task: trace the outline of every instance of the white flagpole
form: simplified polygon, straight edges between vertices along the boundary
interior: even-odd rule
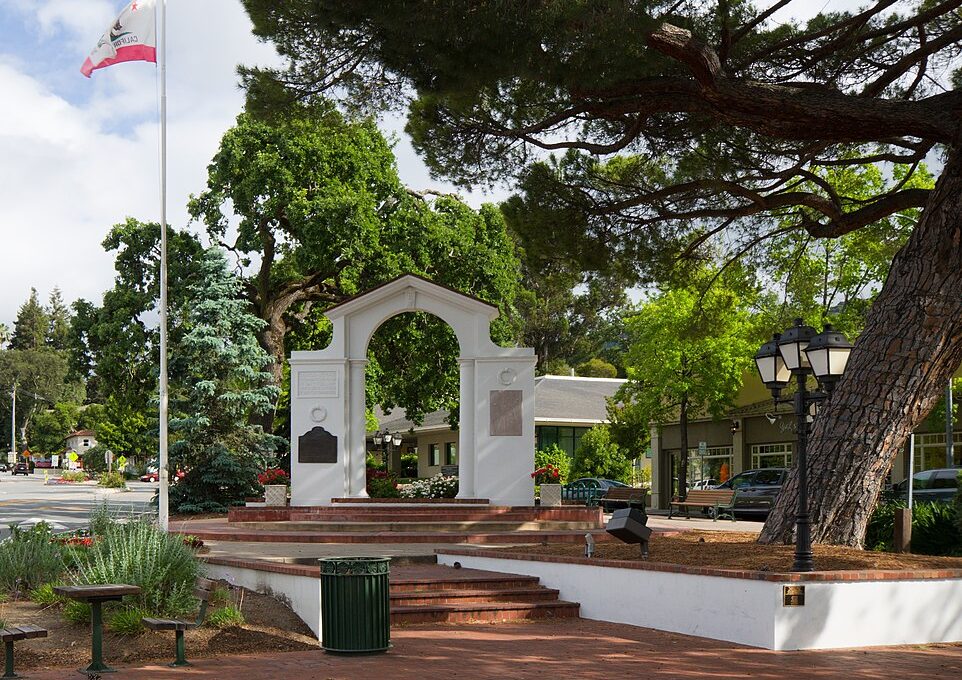
[[[159,42],[160,108],[160,160],[161,237],[160,292],[160,367],[159,390],[159,500],[158,509],[160,529],[167,532],[169,525],[168,494],[168,368],[167,355],[168,313],[167,280],[167,229],[166,196],[167,159],[166,44],[166,0],[160,0],[160,10],[158,38]]]

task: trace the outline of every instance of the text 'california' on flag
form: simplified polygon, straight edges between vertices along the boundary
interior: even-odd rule
[[[117,63],[129,61],[146,61],[156,63],[156,23],[155,0],[135,0],[127,6],[100,39],[97,45],[84,62],[81,68],[82,74],[89,78],[94,70],[100,69]]]

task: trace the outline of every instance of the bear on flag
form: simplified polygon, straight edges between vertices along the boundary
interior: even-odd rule
[[[146,61],[156,63],[156,15],[155,8],[156,0],[133,0],[121,13],[102,36],[94,49],[83,63],[80,73],[89,78],[93,71],[117,63],[128,61]]]

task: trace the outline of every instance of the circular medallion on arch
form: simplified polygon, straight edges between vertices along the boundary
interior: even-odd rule
[[[315,422],[319,423],[324,421],[327,417],[328,413],[326,408],[322,406],[315,406],[311,411],[311,419]]]
[[[517,378],[517,373],[514,369],[506,368],[499,373],[499,379],[500,383],[506,386],[513,384]]]

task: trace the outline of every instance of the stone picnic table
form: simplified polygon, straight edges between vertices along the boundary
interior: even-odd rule
[[[135,595],[141,592],[141,587],[124,584],[95,584],[91,585],[55,586],[53,589],[56,594],[75,600],[87,603],[91,606],[92,648],[92,663],[80,672],[92,673],[115,672],[109,667],[103,662],[103,640],[102,603],[112,601],[119,601],[128,595]]]

